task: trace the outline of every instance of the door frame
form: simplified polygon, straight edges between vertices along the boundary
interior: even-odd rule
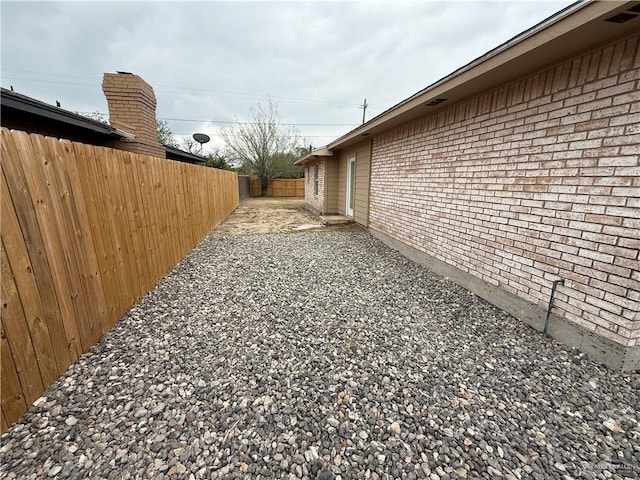
[[[346,203],[345,208],[346,216],[353,218],[354,216],[355,203],[356,171],[356,158],[355,154],[351,155],[347,158],[346,187]]]

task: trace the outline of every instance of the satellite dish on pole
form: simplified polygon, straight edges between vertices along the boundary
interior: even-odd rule
[[[194,133],[193,135],[193,139],[200,144],[200,153],[202,150],[202,145],[210,141],[210,137],[208,135],[201,133]]]

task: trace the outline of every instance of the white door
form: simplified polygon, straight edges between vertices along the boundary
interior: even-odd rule
[[[347,158],[347,167],[346,190],[346,215],[353,218],[354,214],[355,196],[355,190],[356,160],[355,156]]]

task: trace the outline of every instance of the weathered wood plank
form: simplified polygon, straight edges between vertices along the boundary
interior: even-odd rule
[[[69,275],[69,287],[72,293],[73,305],[76,312],[76,325],[82,341],[82,348],[78,351],[78,355],[89,349],[101,336],[101,332],[93,320],[92,297],[92,292],[87,291],[90,268],[87,263],[85,247],[79,240],[78,211],[71,207],[69,200],[72,195],[69,177],[67,170],[66,153],[60,142],[54,139],[47,139],[41,136],[32,136],[33,142],[37,143],[49,160],[44,167],[45,176],[52,187],[51,200],[61,241]]]
[[[167,271],[180,259],[179,246],[180,242],[177,224],[178,215],[176,201],[177,190],[175,187],[175,182],[177,171],[176,162],[166,162],[169,164],[167,169],[163,169],[163,204],[167,213],[167,230],[169,237],[178,241],[167,241],[170,251],[170,261]]]
[[[9,263],[4,243],[2,243],[0,260],[2,279],[0,293],[2,297],[2,325],[10,350],[14,355],[14,363],[21,387],[21,392],[27,404],[31,403],[40,396],[46,385],[38,365],[37,357],[25,315]],[[6,392],[3,388],[2,395],[17,395],[20,393]],[[2,366],[4,370],[4,361]]]
[[[72,275],[69,270],[69,265],[64,256],[66,246],[60,237],[61,232],[57,218],[56,206],[51,194],[54,187],[43,171],[50,161],[39,147],[37,135],[29,135],[23,132],[16,132],[15,136],[19,162],[30,194],[37,224],[43,241],[44,253],[55,295],[51,302],[57,303],[61,316],[45,316],[53,348],[54,357],[45,361],[55,361],[60,375],[81,353],[82,332],[77,329],[77,318],[71,286]]]
[[[103,201],[95,186],[96,173],[94,167],[94,149],[89,146],[73,142],[72,147],[83,197],[85,201],[83,206],[86,212],[95,251],[95,256],[98,267],[98,273],[107,311],[106,317],[100,318],[102,334],[106,333],[113,325],[113,319],[116,315],[116,304],[118,300],[115,277],[115,265],[111,260],[112,243],[109,235],[104,235],[104,217],[102,213]]]
[[[69,223],[70,233],[80,255],[80,270],[88,315],[92,325],[92,332],[97,337],[94,343],[106,332],[101,326],[108,323],[108,314],[94,242],[86,207],[87,200],[83,192],[74,149],[72,143],[68,141],[59,141],[55,139],[46,139],[57,148],[60,155],[60,162],[55,165],[59,183],[63,187],[62,201]]]
[[[140,219],[142,223],[141,233],[143,237],[147,255],[148,275],[148,284],[150,290],[156,284],[160,277],[161,261],[159,252],[157,246],[158,241],[157,220],[157,212],[151,200],[149,193],[152,187],[152,181],[149,177],[149,167],[148,157],[142,156],[138,156],[137,160],[132,165],[133,181],[136,187],[136,193],[140,207]]]
[[[167,272],[172,264],[174,256],[173,253],[173,246],[170,240],[171,236],[171,227],[170,223],[171,219],[169,209],[167,203],[168,195],[166,178],[172,175],[169,170],[171,165],[169,162],[166,169],[161,169],[155,160],[156,159],[152,159],[152,170],[156,179],[156,183],[154,192],[156,196],[155,201],[160,213],[161,250],[163,253],[162,277]]]
[[[28,405],[25,400],[12,353],[5,332],[4,327],[0,322],[0,340],[1,372],[0,377],[1,405],[3,418],[6,423],[11,424],[18,420],[27,409]]]
[[[111,327],[127,310],[127,306],[131,301],[131,289],[125,269],[124,249],[118,231],[119,226],[116,221],[118,206],[116,202],[116,192],[110,188],[113,184],[113,180],[105,166],[109,160],[108,154],[113,153],[105,149],[93,149],[93,154],[89,160],[91,170],[93,189],[100,200],[97,204],[98,217],[96,223],[99,228],[98,233],[108,240],[108,247],[106,251],[108,265],[113,274],[109,279],[108,291],[112,293],[111,297],[113,312],[110,323]]]
[[[136,267],[138,274],[139,286],[138,299],[153,287],[151,271],[152,267],[152,262],[150,258],[150,253],[151,246],[147,244],[144,233],[147,221],[144,209],[144,205],[140,193],[140,186],[136,184],[136,178],[137,174],[135,166],[140,160],[140,156],[122,154],[121,159],[125,170],[122,178],[123,186],[127,190],[129,198],[127,205],[127,209],[129,225],[129,232],[132,237],[134,249],[136,253]]]
[[[112,226],[121,247],[121,265],[127,287],[127,295],[125,303],[125,307],[120,316],[127,312],[132,304],[136,304],[140,297],[140,283],[136,262],[136,254],[130,229],[130,222],[128,218],[128,205],[131,199],[124,185],[124,166],[121,160],[127,155],[132,156],[120,150],[108,152],[112,158],[108,158],[107,151],[102,158],[102,164],[105,174],[105,182],[109,181],[108,190],[112,195],[112,209],[114,221]]]
[[[9,255],[9,262],[16,278],[16,283],[25,312],[43,381],[46,384],[52,382],[71,362],[58,299],[46,253],[46,246],[41,234],[34,206],[20,162],[22,156],[29,154],[28,150],[20,152],[13,138],[25,140],[24,136],[5,136],[3,128],[2,142],[3,174],[2,201],[3,205],[2,228],[2,239]],[[52,347],[50,336],[54,337],[60,344],[55,352]],[[14,209],[13,204],[20,207]]]
[[[72,363],[102,336],[94,330],[87,311],[87,303],[83,285],[83,272],[87,269],[82,265],[83,253],[73,239],[73,219],[67,217],[63,201],[64,197],[69,195],[66,185],[59,182],[59,177],[64,173],[59,171],[64,165],[56,144],[47,142],[42,135],[30,135],[36,158],[35,164],[41,167],[39,171],[33,166],[36,182],[47,186],[46,193],[47,217],[40,220],[41,229],[50,240],[51,249],[48,253],[50,265],[57,265],[52,268],[59,297],[69,295],[70,306],[74,313],[74,317],[63,317]],[[64,272],[64,275],[56,275],[56,272]],[[77,344],[78,335],[81,343]]]

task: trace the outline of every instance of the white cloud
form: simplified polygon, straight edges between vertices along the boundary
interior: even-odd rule
[[[358,107],[365,97],[371,105],[370,114],[377,114],[571,3],[567,1],[543,2],[474,2],[98,2],[2,3],[2,85],[50,103],[59,100],[65,108],[82,111],[107,111],[100,85],[103,71],[133,71],[153,85],[158,101],[158,117],[226,121],[247,119],[250,107],[270,96],[278,103],[283,123],[358,124],[362,114]],[[299,126],[299,130],[318,146],[352,129],[348,126]],[[219,125],[209,122],[181,122],[169,120],[171,129],[183,135],[199,130],[214,136]]]

